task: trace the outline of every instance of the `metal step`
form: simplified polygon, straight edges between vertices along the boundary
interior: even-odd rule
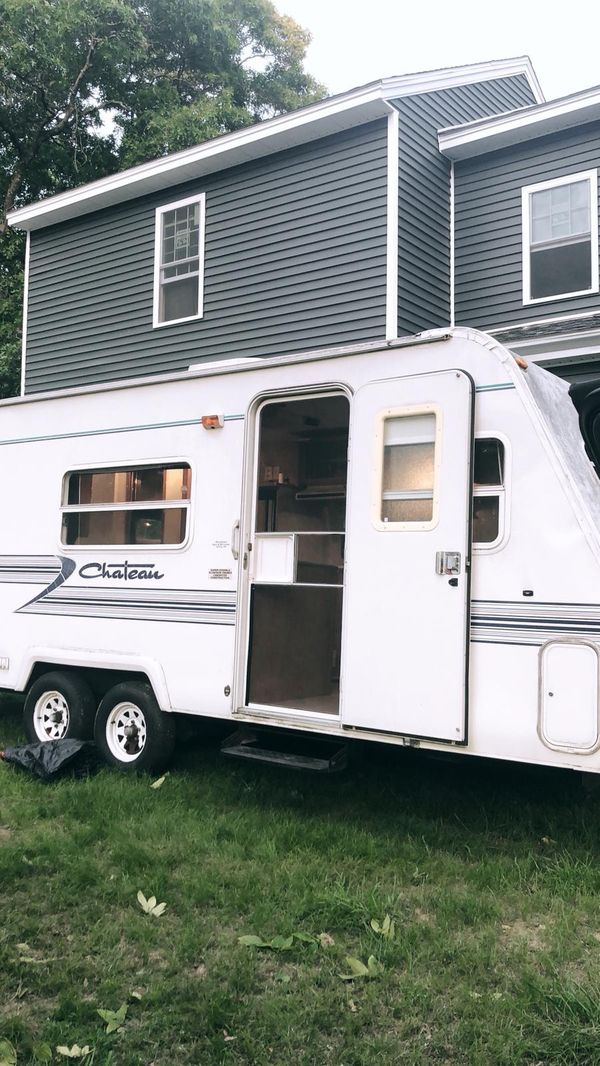
[[[221,753],[228,757],[281,766],[292,769],[324,773],[340,772],[348,766],[348,756],[347,745],[319,737],[314,737],[301,733],[293,733],[275,730],[240,728],[222,742]]]

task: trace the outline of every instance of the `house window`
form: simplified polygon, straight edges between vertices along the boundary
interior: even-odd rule
[[[69,472],[64,478],[62,516],[62,543],[66,545],[94,546],[107,545],[180,545],[186,538],[190,497],[191,471],[187,464],[176,464],[146,465],[133,468],[106,468]]]
[[[154,317],[154,327],[200,318],[202,314],[203,286],[203,258],[205,194],[194,197],[158,208],[156,212],[155,252]]]
[[[526,187],[522,191],[523,221],[523,261],[524,303],[544,301],[598,291],[598,234],[597,171],[590,171]]]
[[[504,511],[504,475],[505,455],[503,442],[493,438],[475,440],[473,522],[473,543],[478,546],[489,547],[499,542],[503,531]]]

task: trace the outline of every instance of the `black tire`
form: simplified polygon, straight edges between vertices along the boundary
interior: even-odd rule
[[[173,718],[160,710],[149,683],[134,681],[125,681],[116,685],[107,692],[99,705],[94,725],[94,737],[98,750],[107,762],[125,772],[156,771],[162,770],[169,763],[175,743],[175,724]]]
[[[73,738],[85,740],[92,739],[96,700],[88,683],[76,673],[53,671],[40,676],[30,687],[25,700],[23,714],[24,728],[29,741],[33,743],[45,742],[57,739]]]

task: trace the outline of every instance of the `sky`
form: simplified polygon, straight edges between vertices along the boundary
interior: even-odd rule
[[[306,67],[332,94],[388,76],[528,54],[547,100],[600,84],[600,4],[591,0],[572,0],[565,9],[555,0],[505,0],[495,4],[465,0],[321,0],[274,0],[278,11],[291,16],[314,37],[307,55]]]

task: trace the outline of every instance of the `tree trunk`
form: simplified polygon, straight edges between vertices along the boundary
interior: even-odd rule
[[[7,215],[14,205],[15,198],[23,182],[23,167],[20,161],[15,167],[7,188],[3,203],[0,208],[0,238],[4,237],[8,231],[9,225],[7,221]]]

